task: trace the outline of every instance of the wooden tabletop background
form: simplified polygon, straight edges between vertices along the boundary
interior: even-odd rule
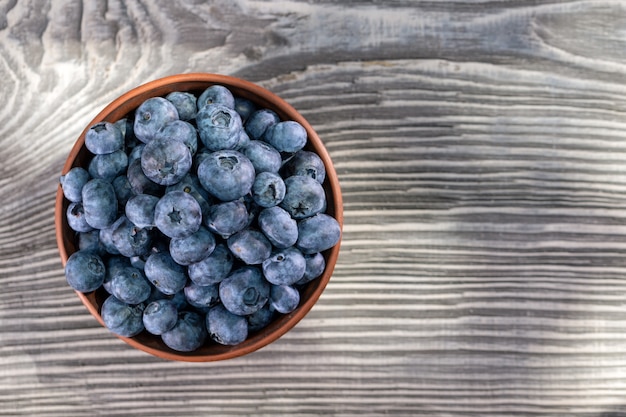
[[[310,1],[197,0],[155,1],[0,0],[0,396],[0,416],[382,416],[626,416],[626,2],[620,0]],[[168,362],[131,348],[99,325],[66,284],[56,244],[53,220],[55,194],[64,161],[81,130],[110,100],[139,85],[162,76],[186,72],[218,72],[251,80],[283,97],[308,119],[327,146],[341,181],[345,206],[345,227],[340,257],[333,276],[318,303],[296,327],[273,344],[239,359],[204,364]]]

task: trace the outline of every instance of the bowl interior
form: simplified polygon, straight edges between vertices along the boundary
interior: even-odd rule
[[[164,96],[173,91],[186,91],[198,94],[211,85],[220,84],[230,89],[234,95],[249,99],[259,107],[272,109],[284,120],[295,120],[304,126],[307,131],[309,140],[306,149],[316,152],[326,165],[327,176],[323,186],[326,192],[327,202],[327,213],[336,218],[343,227],[343,206],[338,178],[329,155],[318,135],[306,120],[291,106],[278,96],[255,84],[236,78],[222,75],[197,73],[170,76],[147,83],[124,94],[105,107],[85,128],[72,149],[64,166],[62,174],[66,173],[75,166],[86,167],[91,156],[84,144],[85,133],[91,125],[101,121],[114,122],[131,114],[142,102],[151,97]],[[178,352],[167,347],[160,338],[150,334],[145,331],[131,338],[116,336],[135,348],[165,359],[173,360],[201,362],[222,360],[239,356],[252,352],[276,340],[294,326],[308,313],[320,296],[329,281],[337,260],[340,243],[323,253],[326,260],[326,268],[322,276],[308,284],[301,290],[301,302],[298,308],[290,314],[282,315],[277,318],[264,329],[250,335],[246,341],[235,346],[224,346],[216,343],[208,342],[196,351],[188,353]],[[62,262],[64,267],[69,256],[77,250],[75,234],[68,226],[65,214],[68,204],[59,185],[56,196],[55,219],[57,242]],[[82,302],[93,316],[104,326],[100,313],[100,308],[108,294],[102,289],[89,293],[76,292]]]

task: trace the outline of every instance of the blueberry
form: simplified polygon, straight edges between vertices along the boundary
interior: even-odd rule
[[[230,346],[239,344],[246,340],[248,335],[248,324],[246,318],[230,312],[221,305],[217,305],[209,310],[206,316],[206,325],[210,338],[220,344]]]
[[[131,266],[118,268],[114,274],[112,275],[108,284],[110,290],[109,292],[122,302],[133,305],[141,303],[147,300],[151,292],[151,287],[141,270]]]
[[[326,175],[325,167],[323,162],[317,154],[313,152],[304,150],[300,150],[294,154],[295,155],[286,162],[283,168],[283,175],[285,178],[293,175],[308,176],[316,180],[321,184],[324,182]]]
[[[272,285],[270,291],[270,307],[280,313],[287,314],[292,312],[297,308],[300,301],[300,292],[295,288],[288,285]]]
[[[151,302],[144,308],[142,319],[145,329],[150,333],[156,335],[160,335],[167,331],[172,329],[178,320],[178,310],[173,302],[167,299],[159,299]]]
[[[169,101],[176,107],[180,120],[188,121],[195,118],[197,109],[196,107],[197,103],[197,99],[196,96],[188,92],[175,91],[168,94],[165,98]]]
[[[125,206],[125,215],[134,225],[140,228],[149,228],[155,226],[155,209],[158,202],[159,198],[155,196],[147,194],[138,194],[131,197],[127,202]]]
[[[227,245],[233,255],[248,265],[260,264],[271,255],[271,244],[261,231],[250,229],[245,229],[236,233],[227,239]]]
[[[226,278],[233,268],[233,256],[225,245],[221,243],[218,244],[210,255],[198,262],[188,265],[188,272],[189,278],[198,285],[206,285],[217,284]]]
[[[185,192],[193,196],[200,205],[203,217],[206,215],[212,203],[212,199],[209,193],[203,188],[198,179],[196,174],[190,172],[177,183],[169,186],[166,188],[165,193],[176,190]]]
[[[66,216],[68,223],[69,227],[73,230],[77,232],[88,232],[94,229],[86,222],[83,206],[81,202],[72,202],[68,207],[66,211]]]
[[[280,118],[273,110],[267,109],[259,109],[250,115],[244,127],[251,140],[258,140],[262,138],[268,127],[280,122]]]
[[[91,178],[87,170],[81,167],[74,167],[65,174],[60,177],[60,182],[64,196],[71,202],[77,202],[82,200],[82,188]]]
[[[306,267],[304,275],[296,284],[300,286],[304,285],[309,282],[316,279],[321,276],[325,269],[326,263],[324,256],[319,252],[311,254],[308,254],[304,256],[306,263]]]
[[[280,205],[283,208],[295,219],[297,220],[312,216],[325,210],[326,208],[326,199],[324,190],[319,182],[307,176],[291,176],[284,180],[286,188],[285,196]]]
[[[141,167],[144,173],[149,179],[158,184],[167,186],[177,183],[190,171],[192,164],[192,156],[187,146],[184,142],[164,137],[156,137],[144,147],[141,156]]]
[[[238,139],[236,144],[233,149],[242,152],[242,151],[251,141],[248,135],[243,128],[239,130],[239,132]]]
[[[259,140],[252,140],[242,149],[242,153],[247,156],[253,165],[257,174],[263,172],[278,172],[282,164],[282,159],[281,155],[277,150],[267,143]]]
[[[195,154],[198,148],[198,135],[195,127],[189,122],[181,120],[176,120],[168,123],[157,132],[154,138],[171,139],[179,141],[185,144],[190,151],[191,155]]]
[[[136,136],[141,142],[148,143],[153,139],[158,131],[169,122],[179,119],[178,112],[173,103],[162,97],[153,97],[146,100],[136,109],[135,113],[134,126],[133,130]]]
[[[200,146],[197,152],[193,157],[192,170],[193,173],[197,173],[199,165],[213,152],[202,146]]]
[[[209,256],[215,248],[216,242],[212,233],[204,227],[201,226],[196,232],[188,236],[179,238],[172,238],[169,245],[170,256],[180,265],[188,265],[199,262]]]
[[[91,251],[102,257],[107,253],[105,248],[99,238],[100,231],[97,229],[93,229],[88,232],[81,232],[77,233],[78,246],[79,250]]]
[[[267,142],[280,152],[296,152],[302,149],[307,144],[307,133],[304,127],[299,123],[295,121],[282,121],[273,125],[269,126],[263,136],[263,140]]]
[[[241,200],[227,202],[213,205],[209,209],[206,216],[203,220],[208,229],[226,239],[236,232],[244,229],[247,225],[249,220],[248,213],[246,206]]]
[[[111,182],[116,177],[126,172],[128,167],[128,157],[124,150],[119,150],[111,153],[95,155],[91,160],[88,166],[88,171],[92,178],[100,178]]]
[[[259,268],[255,267],[245,266],[235,270],[225,279],[219,285],[219,296],[222,303],[227,310],[234,314],[241,315],[249,315],[263,307],[269,299],[270,285],[263,277]]]
[[[105,262],[105,277],[102,286],[109,294],[113,294],[112,283],[116,275],[121,274],[121,271],[128,267],[132,266],[131,265],[128,258],[123,256],[118,255],[114,255],[108,257]]]
[[[163,252],[153,253],[147,258],[144,269],[144,273],[149,281],[164,294],[169,295],[173,295],[182,290],[185,286],[187,282],[187,277],[185,269],[174,261],[168,253]]]
[[[254,181],[251,192],[255,203],[262,207],[270,207],[278,205],[285,198],[286,188],[284,181],[278,174],[270,172],[262,172],[257,174]]]
[[[101,179],[92,179],[84,185],[82,192],[82,199],[85,218],[88,224],[94,228],[100,229],[110,225],[117,219],[118,203],[114,188],[111,183]]]
[[[259,213],[263,208],[256,204],[251,194],[247,194],[241,199],[246,207],[248,214],[248,221],[246,227],[256,224],[256,221]]]
[[[229,89],[224,86],[220,85],[212,85],[204,90],[200,95],[197,100],[197,107],[200,112],[205,106],[213,104],[220,104],[226,107],[233,109],[235,108],[235,99],[233,95]]]
[[[274,251],[271,256],[262,263],[262,267],[263,273],[268,282],[278,285],[292,285],[301,279],[304,275],[306,268],[306,262],[302,253],[296,247],[291,247],[282,250]]]
[[[124,143],[127,148],[133,148],[140,143],[134,134],[133,129],[133,120],[130,118],[122,118],[113,124],[120,130],[122,134],[124,139]]]
[[[238,113],[244,123],[245,123],[252,113],[257,110],[256,106],[251,100],[241,97],[237,96],[234,100],[234,108]]]
[[[145,256],[133,256],[129,258],[129,259],[131,266],[132,266],[143,271],[145,267],[145,261],[147,257]]]
[[[257,221],[260,229],[272,244],[278,248],[286,248],[292,246],[296,243],[298,236],[298,229],[296,220],[293,219],[287,211],[278,206],[263,209],[258,215]]]
[[[74,290],[85,293],[94,291],[102,285],[105,275],[105,266],[102,260],[98,255],[90,251],[80,250],[71,254],[66,263],[65,270],[66,279],[68,283]]]
[[[99,229],[99,239],[101,244],[108,254],[119,255],[119,251],[115,245],[113,241],[113,236],[112,236],[115,224],[115,222],[110,225],[106,227]]]
[[[85,134],[85,146],[92,154],[108,154],[122,149],[124,145],[124,137],[120,129],[115,124],[104,121],[95,124],[89,128]]]
[[[142,320],[144,304],[130,305],[119,300],[111,294],[103,303],[101,307],[101,316],[106,327],[112,332],[124,337],[131,337],[141,333],[144,329],[143,320]]]
[[[163,195],[156,205],[155,210],[155,225],[163,234],[171,238],[180,238],[188,236],[196,232],[200,227],[202,220],[201,208],[196,199],[189,194],[182,191],[172,191]]]
[[[164,343],[171,349],[182,352],[190,352],[195,350],[203,345],[207,337],[207,332],[204,320],[198,313],[187,311],[179,312],[178,319],[173,328],[163,333],[161,337]]]
[[[150,251],[152,240],[152,236],[149,230],[135,225],[123,214],[119,219],[115,221],[112,227],[112,241],[119,253],[127,257],[147,255]]]
[[[183,289],[174,294],[164,294],[154,287],[149,299],[149,303],[150,302],[163,299],[170,301],[175,307],[179,312],[185,310],[189,309],[189,305],[186,298]]]
[[[142,152],[145,147],[145,143],[141,143],[136,146],[132,148],[128,154],[128,160],[129,166],[136,160],[140,160]]]
[[[117,198],[119,207],[124,207],[129,199],[135,194],[126,175],[120,175],[112,181],[112,183]]]
[[[197,308],[202,308],[211,307],[218,303],[219,299],[219,293],[217,284],[201,286],[191,282],[185,286],[184,291],[185,296],[189,304]]]
[[[145,303],[146,305],[152,302],[157,300],[166,299],[170,300],[173,296],[174,295],[167,295],[161,292],[158,288],[151,284],[151,293]],[[144,271],[145,269],[145,262],[144,264]],[[146,279],[148,279],[147,276]],[[183,296],[184,298],[184,293]]]
[[[223,201],[231,201],[236,200],[249,193],[254,182],[255,174],[254,167],[248,158],[240,152],[232,150],[223,150],[210,153],[203,159],[198,168],[198,178],[201,184],[210,194]]]
[[[304,254],[311,254],[324,251],[334,246],[339,242],[341,235],[341,228],[336,219],[325,213],[320,213],[312,217],[302,220],[298,224],[298,232],[299,236],[296,245]]]
[[[196,117],[199,136],[202,142],[209,150],[214,151],[226,149],[234,149],[237,145],[239,141],[242,128],[241,116],[233,109],[220,104],[210,104],[200,109]]]
[[[249,333],[256,332],[263,329],[269,325],[273,319],[275,315],[275,310],[270,308],[268,303],[258,310],[250,315],[246,316],[248,323],[248,329]]]
[[[129,165],[127,173],[127,177],[132,190],[136,194],[147,194],[159,196],[163,191],[163,187],[149,179],[145,174],[141,166],[141,159],[137,159],[132,162]]]

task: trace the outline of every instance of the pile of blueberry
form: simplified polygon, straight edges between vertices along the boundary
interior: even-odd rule
[[[326,175],[325,165],[316,153],[306,150],[307,131],[296,121],[282,121],[273,110],[258,107],[251,101],[233,94],[224,86],[214,85],[199,93],[176,91],[165,96],[148,98],[131,114],[115,123],[101,122],[90,127],[85,134],[85,146],[92,155],[87,167],[75,167],[60,178],[63,193],[69,203],[66,213],[68,225],[76,232],[78,248],[67,260],[65,273],[68,284],[75,290],[87,293],[103,288],[107,294],[101,308],[102,318],[108,330],[129,338],[145,331],[161,338],[169,348],[188,353],[212,341],[226,345],[236,345],[247,339],[248,335],[265,327],[278,315],[292,312],[299,306],[301,287],[322,275],[326,265],[322,252],[339,243],[341,229],[336,219],[326,213],[326,197],[322,185]]]

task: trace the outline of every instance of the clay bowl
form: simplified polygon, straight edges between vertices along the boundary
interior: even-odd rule
[[[327,196],[327,213],[336,218],[343,227],[343,213],[342,198],[339,182],[330,157],[323,143],[306,119],[284,100],[264,88],[244,80],[228,76],[203,73],[190,73],[170,76],[147,83],[129,91],[110,103],[87,125],[70,152],[63,168],[62,175],[75,166],[87,166],[90,156],[84,144],[85,133],[90,126],[101,121],[114,122],[132,114],[142,102],[151,97],[164,96],[173,91],[186,91],[198,94],[211,85],[220,84],[229,88],[234,95],[249,99],[260,107],[272,109],[284,120],[294,120],[303,125],[308,132],[308,143],[306,149],[316,152],[325,163],[327,174],[324,186]],[[324,252],[326,268],[323,274],[303,288],[299,307],[290,314],[280,315],[263,330],[250,334],[247,340],[235,346],[225,346],[209,341],[195,352],[185,353],[172,350],[165,345],[159,337],[151,335],[145,331],[136,336],[128,338],[115,335],[131,346],[135,348],[164,359],[193,362],[204,362],[224,360],[241,356],[257,350],[273,342],[290,330],[307,314],[318,300],[330,279],[338,258],[339,244]],[[55,214],[56,237],[61,259],[64,267],[69,256],[77,250],[75,234],[68,226],[65,214],[68,204],[59,185],[56,197]],[[105,326],[99,311],[107,295],[102,288],[90,293],[75,292],[80,300],[100,324]]]

